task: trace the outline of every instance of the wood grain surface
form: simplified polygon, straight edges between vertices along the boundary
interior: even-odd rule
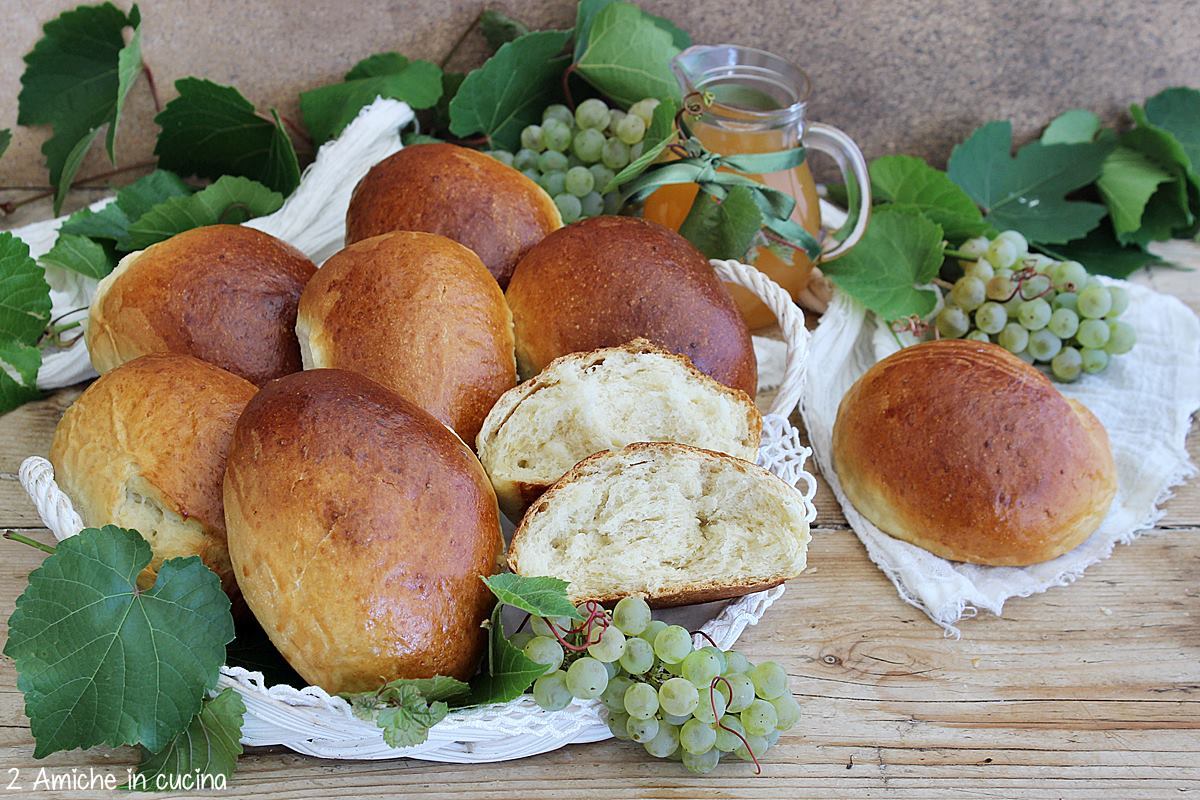
[[[902,602],[849,529],[824,483],[817,494],[819,517],[810,553],[810,568],[739,644],[754,660],[774,659],[785,665],[805,716],[769,754],[761,777],[740,761],[723,765],[707,777],[691,776],[674,763],[653,761],[631,744],[613,741],[573,747],[516,762],[463,766],[405,760],[360,763],[316,760],[276,748],[256,748],[243,757],[225,797],[300,798],[385,797],[528,798],[870,798],[1176,798],[1200,793],[1200,487],[1194,480],[1178,489],[1156,530],[1092,569],[1075,584],[1007,604],[1003,618],[986,615],[963,623],[961,640],[948,639],[922,613]],[[45,777],[69,775],[73,770],[123,773],[138,758],[132,749],[63,752],[36,762],[11,660],[0,661],[0,787],[17,782],[9,797],[111,797],[103,791],[44,791],[33,786],[43,768]],[[52,542],[16,481],[17,465],[28,454],[45,453],[58,417],[79,391],[66,389],[0,418],[0,525]],[[0,546],[0,618],[6,619],[41,553],[6,541]],[[1194,273],[1161,268],[1137,278],[1200,309],[1200,286]],[[1174,242],[1167,255],[1200,267],[1200,247]],[[1193,459],[1200,457],[1200,435],[1188,440]]]

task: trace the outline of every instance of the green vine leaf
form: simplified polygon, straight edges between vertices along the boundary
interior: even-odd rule
[[[0,232],[0,415],[40,396],[35,382],[41,363],[41,354],[36,346],[50,318],[51,302],[43,271],[29,254],[28,246],[10,232]]]
[[[869,172],[875,197],[880,200],[916,208],[933,221],[942,226],[945,237],[954,243],[989,232],[991,226],[986,223],[974,201],[943,172],[930,166],[922,158],[900,155],[879,157],[869,164]]]
[[[0,415],[40,397],[36,384],[37,375],[41,365],[41,352],[37,347],[11,340],[0,340]]]
[[[597,14],[618,0],[580,0],[577,9],[576,24],[574,30],[574,57],[577,61],[587,49],[593,22]],[[675,47],[679,50],[687,49],[692,43],[691,36],[668,19],[643,12],[657,26],[669,34]]]
[[[591,24],[586,48],[576,63],[576,71],[597,89],[618,104],[627,107],[644,98],[678,99],[680,95],[678,83],[670,68],[670,61],[680,51],[673,42],[671,33],[660,27],[636,5],[623,2],[613,2],[596,14]]]
[[[1065,244],[1041,248],[1048,254],[1062,260],[1074,260],[1084,265],[1090,273],[1119,278],[1125,278],[1142,267],[1162,262],[1159,258],[1139,246],[1126,246],[1117,240],[1109,221],[1105,221],[1085,237]]]
[[[875,210],[866,232],[858,244],[844,256],[835,261],[822,264],[822,268],[839,287],[888,322],[915,314],[924,317],[932,311],[936,302],[936,290],[920,287],[930,283],[937,275],[943,260],[943,232],[941,227],[914,208],[886,205]]]
[[[464,137],[479,133],[486,135],[492,146],[515,151],[519,146],[520,131],[526,126],[540,121],[543,108],[559,97],[560,79],[568,58],[561,54],[570,35],[569,31],[536,31],[505,44],[481,67],[469,73],[449,103],[450,129],[455,136]]]
[[[115,264],[103,246],[87,237],[73,234],[61,234],[52,248],[40,258],[42,264],[62,268],[98,280],[111,272]]]
[[[1190,180],[1200,189],[1200,91],[1191,88],[1175,87],[1166,90],[1147,100],[1144,109],[1136,107],[1130,110],[1139,125],[1151,126],[1174,137],[1183,156],[1179,161],[1185,168]]]
[[[1067,201],[1064,195],[1091,183],[1099,176],[1102,163],[1114,144],[1110,141],[1047,145],[1037,141],[1024,145],[1013,158],[1011,122],[989,122],[976,130],[968,140],[955,147],[949,160],[948,175],[986,212],[986,220],[998,229],[1015,229],[1032,242],[1048,244],[1063,243],[1081,237],[1097,226],[1106,213],[1105,207],[1095,203]]]
[[[124,102],[141,69],[140,32],[140,12],[135,4],[128,16],[110,2],[95,6],[80,6],[64,13],[44,26],[42,37],[25,57],[26,68],[21,79],[22,87],[18,101],[18,123],[24,125],[50,125],[54,133],[43,146],[51,182],[55,187],[54,208],[56,215],[87,151],[103,127],[108,126],[107,150],[110,161],[115,162],[115,135]],[[127,26],[134,30],[130,43],[126,44],[123,32]]]
[[[225,176],[199,192],[190,195],[173,197],[155,206],[130,225],[126,236],[120,246],[127,251],[139,250],[187,230],[215,224],[240,224],[248,220],[272,213],[282,207],[283,197],[260,183],[241,177]]]
[[[479,20],[479,29],[493,52],[506,43],[514,40],[530,32],[529,27],[522,22],[493,9],[485,9],[482,13]]]
[[[328,85],[300,94],[300,105],[302,117],[315,145],[319,145],[338,136],[363,108],[379,97],[404,101],[415,110],[433,107],[442,95],[442,70],[436,65],[427,61],[410,61],[400,53],[389,52],[371,56],[361,61],[347,73],[342,83]]]
[[[150,590],[139,589],[136,576],[152,561],[151,546],[135,531],[110,526],[86,530],[64,541],[32,574],[8,622],[9,636],[3,653],[13,659],[35,742],[35,758],[68,749],[139,744],[156,753],[167,747],[200,710],[205,693],[215,686],[227,643],[235,636],[229,603],[216,575],[195,556],[164,561]]]
[[[12,135],[10,129],[0,129],[0,158],[4,154],[11,142]]]
[[[1142,219],[1148,203],[1160,184],[1171,181],[1172,175],[1136,149],[1118,145],[1104,161],[1096,185],[1108,208],[1113,228],[1118,236],[1135,232],[1142,226]]]
[[[546,666],[533,661],[508,641],[504,634],[501,616],[503,604],[499,602],[493,611],[490,622],[488,658],[483,670],[470,683],[471,690],[462,705],[487,705],[507,702],[520,696],[546,671]]]
[[[134,248],[125,247],[129,226],[155,206],[171,198],[188,196],[194,191],[175,174],[165,170],[157,170],[118,190],[115,199],[97,211],[85,208],[73,213],[59,229],[60,236],[70,234],[111,242],[124,252]]]
[[[687,239],[709,259],[740,259],[744,257],[765,221],[751,190],[744,186],[735,186],[729,190],[725,198],[720,200],[704,192],[698,192],[691,208],[679,229],[679,233]]]
[[[500,602],[514,607],[536,616],[547,617],[565,616],[574,619],[582,619],[582,616],[568,598],[567,591],[568,583],[560,579],[549,577],[535,577],[523,576],[512,573],[502,573],[482,579]]]
[[[235,772],[237,760],[243,750],[240,740],[246,707],[243,700],[236,690],[227,687],[214,697],[205,699],[199,712],[184,729],[162,751],[151,753],[143,748],[143,756],[136,775],[128,788],[147,791],[162,791],[172,788],[172,779],[187,776],[194,779],[200,776],[211,779],[221,776],[227,781]]]
[[[168,103],[155,119],[161,128],[155,150],[160,166],[183,175],[194,175],[215,179],[225,175],[241,176],[255,180],[285,195],[290,194],[300,182],[300,168],[294,147],[275,110],[271,109],[269,118],[259,117],[251,103],[235,89],[205,80],[188,77],[174,83],[180,96]]]
[[[451,677],[438,675],[428,679],[396,679],[385,684],[376,691],[342,695],[350,701],[353,712],[357,717],[377,724],[383,731],[385,743],[397,748],[417,745],[427,740],[429,729],[447,715],[449,709],[446,701],[465,696],[469,691],[469,685]]]
[[[1072,109],[1061,114],[1053,120],[1044,130],[1040,140],[1043,145],[1085,143],[1094,141],[1101,128],[1101,121],[1095,113],[1084,109]]]

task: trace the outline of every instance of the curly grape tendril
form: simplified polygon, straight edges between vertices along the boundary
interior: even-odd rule
[[[721,721],[722,717],[718,717],[715,696],[717,686],[723,682],[732,697],[733,691],[732,684],[723,676],[716,676],[710,684],[710,703],[716,724],[721,729],[733,734],[742,744],[754,763],[756,776],[762,774],[761,764],[745,736],[737,730],[727,726]],[[701,632],[711,642],[711,638]]]
[[[584,607],[588,610],[588,615],[583,622],[560,633],[557,625],[550,618],[543,618],[543,621],[554,637],[564,649],[574,652],[584,652],[592,645],[598,643],[604,632],[611,623],[602,605],[598,601],[588,600]],[[564,636],[583,634],[583,643],[579,645],[571,644]],[[594,641],[591,636],[593,628],[598,622],[599,633],[598,637]]]

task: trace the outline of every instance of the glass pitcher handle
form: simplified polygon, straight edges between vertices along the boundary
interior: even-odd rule
[[[804,146],[828,155],[836,162],[848,189],[848,197],[854,207],[847,210],[849,216],[846,225],[854,224],[845,239],[839,242],[832,238],[833,246],[822,251],[821,261],[830,261],[839,257],[852,248],[861,238],[867,227],[872,200],[868,168],[862,152],[850,137],[838,128],[820,123],[812,123],[807,126],[804,137]]]

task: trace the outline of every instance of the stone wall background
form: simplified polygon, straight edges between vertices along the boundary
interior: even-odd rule
[[[1071,107],[1091,108],[1110,120],[1120,119],[1128,105],[1171,85],[1200,85],[1200,5],[1193,0],[1129,2],[1074,0],[808,0],[802,3],[779,0],[643,0],[644,7],[675,20],[701,42],[731,41],[776,51],[808,70],[816,86],[811,117],[845,128],[870,156],[896,152],[914,153],[943,164],[951,146],[986,119],[1013,118],[1019,140],[1034,135],[1054,114]],[[258,107],[277,106],[284,114],[297,115],[297,92],[336,79],[361,57],[387,49],[439,62],[484,5],[475,0],[142,0],[144,50],[166,100],[175,79],[192,74],[235,85]],[[15,127],[22,57],[39,37],[42,23],[75,4],[69,0],[7,0],[0,35],[0,127],[14,128],[14,142],[0,162],[0,188],[40,187],[48,181],[39,151],[47,131]],[[143,83],[132,91],[117,144],[121,164],[149,159],[154,145],[153,106]],[[572,0],[495,0],[491,5],[536,26],[568,26],[574,17]],[[486,55],[481,35],[474,33],[466,39],[450,66],[472,67]],[[108,169],[97,146],[79,174],[86,176]]]

